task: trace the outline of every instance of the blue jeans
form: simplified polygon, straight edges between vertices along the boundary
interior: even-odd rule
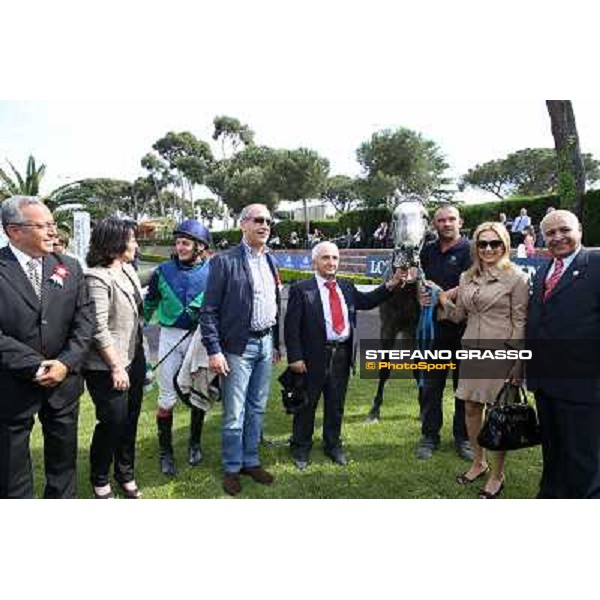
[[[261,338],[250,338],[242,355],[225,354],[230,370],[226,377],[221,377],[221,393],[223,409],[222,424],[222,460],[225,473],[238,473],[242,467],[255,467],[260,465],[258,450],[261,438],[265,409],[269,393],[272,364],[272,351],[273,347],[271,334]]]

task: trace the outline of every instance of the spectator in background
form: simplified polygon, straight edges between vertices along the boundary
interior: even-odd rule
[[[278,250],[282,248],[281,240],[279,235],[275,232],[273,231],[270,239],[268,245],[271,249],[276,250]]]
[[[525,251],[528,258],[535,255],[535,249],[536,235],[533,226],[528,226],[524,231],[523,243],[525,247]]]
[[[310,244],[309,244],[311,248],[315,246],[322,241],[322,234],[318,228],[315,228],[312,235],[309,240]]]
[[[519,216],[516,217],[512,224],[511,231],[511,242],[514,247],[523,242],[524,232],[526,228],[531,226],[531,220],[527,213],[527,208],[521,208]]]
[[[218,246],[219,250],[227,250],[229,246],[229,243],[225,237],[224,237],[219,241]]]
[[[294,250],[298,249],[300,245],[300,240],[297,232],[296,231],[292,231],[290,235],[289,242],[289,247]]]
[[[361,247],[363,240],[363,236],[362,227],[358,226],[356,231],[353,236],[352,241],[352,247],[357,248]]]
[[[352,245],[353,239],[353,235],[351,229],[352,228],[346,228],[346,233],[344,237],[344,244],[346,249],[349,249]]]
[[[512,227],[512,221],[508,220],[506,213],[500,211],[499,216],[499,222],[506,227],[508,231],[510,231]]]
[[[384,221],[380,223],[379,227],[375,231],[373,235],[373,248],[385,248],[387,244],[388,230],[388,223]]]

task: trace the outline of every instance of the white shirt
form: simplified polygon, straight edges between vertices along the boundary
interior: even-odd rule
[[[336,333],[333,328],[330,300],[330,293],[325,284],[329,281],[315,272],[315,276],[318,286],[324,313],[326,330],[327,341],[344,341],[348,339],[350,334],[350,327],[348,315],[348,310],[343,293],[337,283],[335,290],[340,298],[344,320],[344,329],[340,334]]]
[[[24,272],[29,281],[29,271],[28,264],[33,258],[9,243],[9,247],[15,256],[20,265]],[[39,280],[41,283],[42,279],[42,269],[43,271],[42,262],[42,257],[35,259],[36,263],[36,268],[38,272]]]
[[[571,264],[580,251],[581,249],[581,244],[572,254],[562,259],[563,261],[563,270],[561,276],[562,278],[562,274],[564,274]],[[549,270],[545,281],[547,281],[553,274],[556,267],[556,259],[554,259]]]
[[[527,215],[520,215],[514,220],[511,231],[514,232],[523,232],[523,230],[531,225],[531,218]]]

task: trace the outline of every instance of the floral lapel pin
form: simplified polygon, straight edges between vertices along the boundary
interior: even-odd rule
[[[59,264],[54,267],[52,275],[50,278],[50,282],[54,284],[56,287],[63,288],[64,282],[69,276],[69,272],[67,268],[64,264]]]

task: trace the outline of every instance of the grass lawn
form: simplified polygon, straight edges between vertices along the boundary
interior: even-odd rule
[[[440,449],[430,461],[417,461],[414,456],[414,450],[420,436],[415,383],[407,380],[390,380],[387,387],[381,422],[372,426],[364,421],[377,385],[375,380],[362,380],[357,376],[351,380],[347,397],[343,437],[350,464],[345,469],[333,464],[323,454],[321,446],[321,406],[318,411],[312,461],[306,471],[298,472],[292,464],[288,448],[283,445],[290,435],[291,418],[282,411],[276,376],[282,371],[280,366],[274,374],[270,400],[265,423],[265,438],[283,444],[262,446],[262,462],[277,478],[271,487],[260,486],[244,476],[242,498],[476,498],[479,482],[469,486],[459,486],[453,480],[468,465],[456,456],[451,431],[452,397],[447,393],[445,399],[445,420]],[[220,437],[220,404],[207,415],[203,437],[204,462],[197,468],[188,467],[186,460],[189,412],[184,405],[179,404],[175,413],[174,435],[176,456],[179,473],[176,479],[165,478],[158,470],[158,449],[155,420],[156,388],[145,396],[138,432],[136,479],[146,498],[230,498],[221,490]],[[507,461],[507,484],[502,498],[531,498],[536,495],[541,469],[540,448],[510,452]],[[88,449],[94,424],[93,404],[86,394],[81,400],[79,466],[79,497],[90,498]],[[41,495],[43,482],[42,465],[42,438],[37,423],[32,438],[32,452],[36,481],[36,494]]]

